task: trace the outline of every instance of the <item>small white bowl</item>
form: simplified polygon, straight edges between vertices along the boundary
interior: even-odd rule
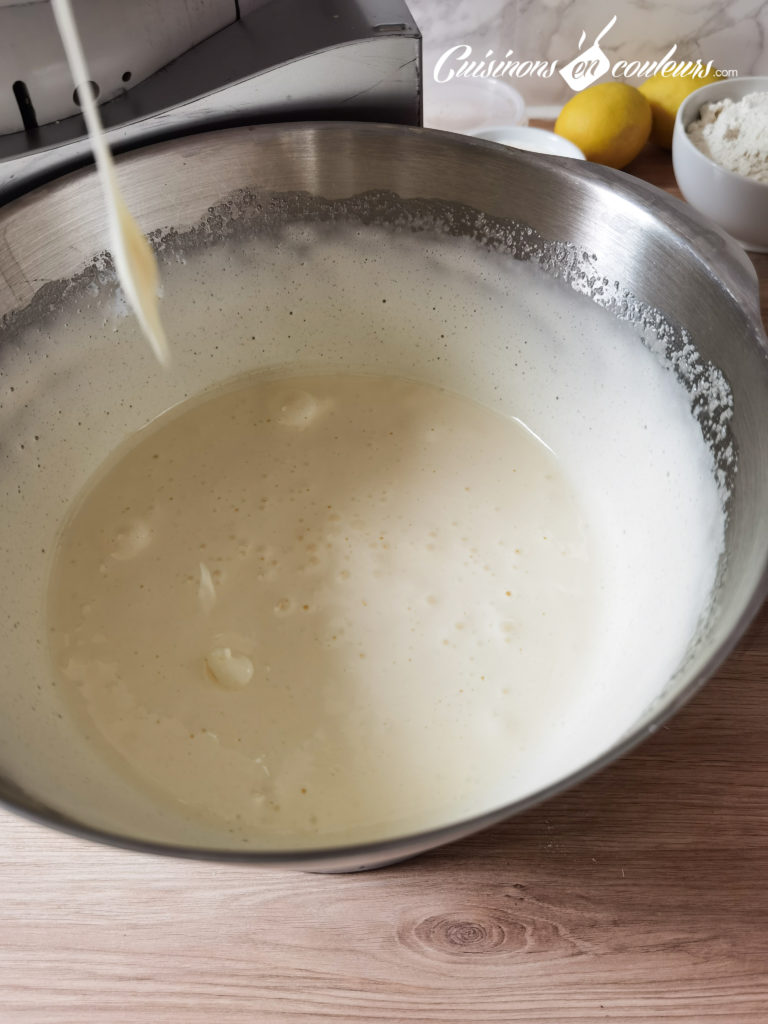
[[[519,149],[552,155],[563,156],[582,160],[586,159],[584,153],[572,142],[553,132],[529,126],[511,125],[507,126],[490,126],[471,133],[474,137],[481,138]]]
[[[438,83],[426,77],[423,86],[424,126],[466,134],[473,134],[493,125],[520,125],[526,123],[525,103],[523,97],[512,85],[502,80],[474,78],[456,78],[448,82]]]
[[[752,76],[743,78],[727,79],[704,86],[689,95],[682,103],[677,113],[673,135],[672,155],[674,171],[677,183],[685,199],[699,211],[709,217],[748,250],[768,253],[768,184],[755,181],[721,167],[697,148],[688,135],[686,129],[698,117],[701,107],[706,103],[727,98],[737,101],[751,93],[768,91],[768,76]]]

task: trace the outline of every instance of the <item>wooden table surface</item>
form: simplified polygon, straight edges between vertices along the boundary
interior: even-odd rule
[[[667,726],[635,753],[567,794],[502,826],[399,866],[362,875],[324,877],[177,861],[100,848],[0,812],[0,1020],[5,1024],[132,1024],[327,1021],[368,1022],[631,1022],[635,1024],[766,1024],[768,1020],[768,606],[715,679]],[[674,192],[669,156],[649,148],[629,169]],[[768,306],[768,257],[759,257],[763,310]]]

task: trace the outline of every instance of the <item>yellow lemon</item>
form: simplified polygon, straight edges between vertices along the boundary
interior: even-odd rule
[[[649,102],[652,112],[652,125],[651,138],[657,144],[666,148],[671,148],[674,123],[677,111],[683,100],[699,87],[721,80],[716,70],[714,69],[703,75],[690,74],[674,76],[671,69],[666,76],[659,72],[641,85],[640,90]],[[687,65],[681,61],[675,68],[682,71]]]
[[[562,109],[555,125],[554,131],[578,146],[589,160],[616,168],[622,168],[638,154],[648,139],[651,128],[651,109],[647,100],[636,88],[620,82],[608,82],[591,86],[571,98]]]

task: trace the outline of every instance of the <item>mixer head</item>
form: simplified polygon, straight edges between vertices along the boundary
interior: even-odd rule
[[[421,122],[421,37],[403,0],[337,0],[332,5],[316,0],[214,0],[192,5],[182,0],[72,0],[110,145],[117,152],[153,141],[234,124],[315,119],[371,120],[416,125]],[[91,159],[77,93],[72,84],[49,2],[37,0],[0,0],[0,203]]]

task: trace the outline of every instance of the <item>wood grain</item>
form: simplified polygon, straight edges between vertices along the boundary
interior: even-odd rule
[[[365,875],[323,877],[176,861],[110,850],[54,833],[5,813],[0,814],[0,1020],[5,1024],[131,1024],[326,1021],[373,1022],[629,1022],[647,1024],[767,1024],[768,1007],[768,607],[764,609],[722,671],[692,703],[638,751],[571,792],[504,825],[406,864]],[[674,190],[668,156],[649,148],[629,169]],[[768,305],[768,257],[758,259],[764,311]]]

